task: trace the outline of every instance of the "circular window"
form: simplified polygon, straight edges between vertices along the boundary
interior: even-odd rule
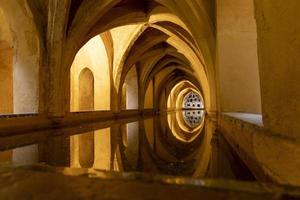
[[[183,104],[183,108],[188,109],[202,109],[204,107],[203,104],[203,103],[199,95],[194,92],[191,92],[187,94],[184,99]]]

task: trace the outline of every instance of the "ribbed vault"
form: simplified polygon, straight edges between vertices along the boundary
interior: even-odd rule
[[[186,73],[191,73],[193,77],[200,80],[205,99],[207,103],[207,108],[211,111],[216,110],[216,94],[214,77],[215,72],[213,58],[214,60],[214,24],[212,23],[213,15],[210,8],[206,2],[202,1],[184,1],[179,3],[171,0],[147,0],[143,1],[137,0],[128,0],[124,1],[116,0],[106,0],[101,2],[94,0],[65,0],[58,6],[53,0],[46,3],[39,1],[28,3],[33,12],[35,21],[40,30],[41,40],[50,40],[44,47],[50,51],[55,50],[48,60],[52,66],[50,70],[50,76],[57,80],[54,85],[50,84],[57,93],[55,97],[50,94],[44,94],[43,98],[48,99],[48,103],[41,101],[44,104],[49,104],[40,107],[46,110],[50,109],[54,112],[64,112],[69,94],[69,83],[65,81],[65,77],[70,77],[69,69],[78,50],[89,40],[97,35],[106,32],[109,36],[109,31],[114,28],[134,24],[142,24],[141,29],[136,34],[130,42],[120,63],[112,69],[113,74],[114,90],[113,94],[120,94],[120,89],[128,72],[132,66],[138,64],[142,81],[141,88],[147,88],[147,82],[146,78],[149,74],[153,75],[160,71],[157,69],[172,66],[170,65],[161,66],[161,62],[171,62],[168,60],[173,60],[173,64],[186,69]],[[42,25],[46,18],[37,14],[36,10],[56,10],[56,16],[48,16],[53,27],[54,32],[45,33]],[[153,61],[151,64],[144,64],[147,59]],[[62,92],[59,88],[63,88]],[[41,74],[47,73],[46,71]]]

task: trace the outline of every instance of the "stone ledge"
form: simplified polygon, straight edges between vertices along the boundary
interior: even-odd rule
[[[219,130],[225,137],[228,142],[239,155],[249,168],[258,180],[270,182],[268,181],[290,185],[300,185],[300,144],[291,138],[272,132],[259,125],[250,122],[246,120],[234,117],[234,115],[223,113],[221,116],[219,124]]]

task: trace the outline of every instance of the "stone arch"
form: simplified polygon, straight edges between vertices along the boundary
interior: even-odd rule
[[[71,152],[71,167],[78,167],[91,168],[94,163],[95,151],[94,153],[95,146],[94,131],[89,132],[74,136],[71,137],[71,144],[70,148]],[[78,79],[78,95],[77,99],[78,105],[78,111],[94,111],[94,76],[92,71],[88,68],[83,68],[79,74]]]
[[[200,52],[196,53],[194,47],[190,46],[190,44],[180,40],[180,37],[173,33],[173,34],[169,33],[170,31],[163,32],[162,29],[152,28],[159,25],[152,26],[149,29],[160,31],[160,32],[165,35],[165,38],[161,37],[161,42],[158,38],[153,42],[159,43],[164,41],[175,47],[174,49],[180,52],[175,53],[170,52],[167,54],[176,55],[175,57],[180,57],[180,55],[184,57],[189,62],[182,66],[191,66],[191,71],[195,71],[195,76],[200,80],[205,99],[206,99],[207,109],[211,110],[209,109],[215,104],[211,102],[215,100],[213,100],[211,94],[214,91],[210,88],[208,75],[203,62],[199,53]],[[119,72],[120,80],[121,85],[128,70],[133,66],[133,63],[139,60],[134,61],[134,58],[126,59],[123,68],[121,65],[118,69],[123,71]],[[135,55],[136,59],[141,59],[141,56],[136,56],[141,54],[141,50],[137,51],[135,46],[138,46],[135,43],[139,43],[140,38],[146,35],[148,29],[145,29],[139,36],[134,43],[130,50],[130,55]],[[144,47],[146,52],[142,54],[143,58],[147,56],[151,56],[155,51],[160,52],[154,48],[158,47],[157,45],[152,47],[150,46],[149,42],[146,42]],[[153,69],[149,69],[148,73]],[[177,59],[180,60],[185,60],[183,59]],[[144,39],[140,41],[145,41]],[[165,33],[168,32],[168,34]],[[133,57],[135,56],[130,56]],[[117,84],[118,86],[118,81]],[[151,85],[150,88],[151,90]]]
[[[114,61],[115,54],[114,43],[111,32],[110,31],[106,31],[100,35],[104,44],[108,58],[109,66],[110,85],[110,110],[113,110],[116,106],[117,108],[116,104],[117,104],[115,100],[116,99],[115,97],[117,93],[115,87],[113,87],[114,85],[113,77]]]
[[[94,110],[94,77],[92,71],[87,68],[86,68],[81,71],[81,72],[79,76],[79,107],[80,111],[90,111]],[[93,166],[94,160],[94,132],[90,132],[80,135],[79,136],[79,161],[81,166],[87,168],[89,168]]]
[[[142,84],[149,87],[150,83],[153,79],[153,78],[156,79],[155,88],[155,92],[154,105],[155,109],[162,110],[162,111],[166,109],[165,103],[171,89],[169,88],[176,84],[183,79],[190,80],[201,93],[202,93],[202,89],[201,84],[194,75],[192,71],[189,70],[189,67],[184,67],[180,65],[177,64],[179,63],[166,63],[164,62],[155,66],[149,77],[145,80],[144,80]],[[149,95],[145,95],[145,91],[141,91],[141,103],[145,102],[144,101],[145,96],[149,97]]]
[[[194,20],[187,19],[183,14],[184,10],[179,7],[176,3],[168,1],[156,1],[160,3],[157,7],[154,6],[149,10],[143,14],[143,11],[137,11],[139,14],[140,23],[155,23],[166,19],[179,25],[185,29],[191,34],[196,37],[196,45],[194,46],[201,47],[201,51],[206,51],[203,57],[205,61],[210,69],[206,70],[207,75],[201,74],[201,70],[196,70],[198,77],[204,80],[203,76],[209,76],[207,79],[208,84],[204,84],[204,89],[211,85],[211,89],[205,89],[208,97],[212,99],[211,106],[210,105],[210,101],[207,100],[208,107],[211,107],[215,110],[216,103],[214,103],[215,99],[215,77],[213,61],[214,54],[212,53],[214,42],[214,37],[212,24],[205,9],[203,9],[202,3],[184,3],[183,9],[189,9],[194,12],[189,13],[189,17]],[[107,30],[121,25],[109,17],[110,11],[115,10],[117,15],[123,15],[120,20],[129,24],[134,23],[138,23],[136,19],[132,19],[134,15],[128,15],[129,10],[134,11],[134,9],[130,4],[124,9],[118,10],[117,1],[112,1],[109,3],[98,7],[98,14],[89,16],[88,22],[86,25],[80,24],[80,16],[81,12],[86,5],[81,5],[73,20],[69,33],[69,37],[67,40],[67,48],[68,52],[76,51],[76,48],[82,44],[84,40],[87,40],[100,32],[103,32]],[[196,23],[198,27],[206,27],[200,30],[203,31],[199,34],[199,28],[197,28],[197,33],[193,28]],[[195,12],[195,7],[200,8],[201,12],[200,14]],[[79,37],[77,44],[73,44],[77,41],[73,39]],[[194,67],[197,68],[199,63],[196,63]],[[103,24],[106,20],[106,24],[110,24],[110,26]],[[87,28],[84,32],[83,26]],[[119,89],[118,84],[116,85],[117,89]],[[101,10],[106,12],[100,12]],[[97,23],[91,23],[97,21]],[[66,68],[68,65],[66,62]],[[82,37],[77,36],[81,35]]]
[[[78,99],[79,95],[78,84],[79,86],[79,78],[80,74],[85,67],[88,66],[88,68],[92,73],[94,77],[94,110],[110,110],[111,104],[111,67],[107,51],[105,44],[100,36],[96,36],[83,46],[77,54],[70,70],[71,71],[71,75],[70,79],[71,83],[71,87],[70,110],[73,112],[80,111]]]

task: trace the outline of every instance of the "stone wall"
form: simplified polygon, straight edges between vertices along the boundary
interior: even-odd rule
[[[259,63],[261,82],[263,120],[265,127],[279,133],[285,135],[299,139],[300,137],[300,92],[299,88],[300,84],[300,58],[299,54],[300,50],[300,25],[299,21],[300,15],[299,9],[300,5],[300,1],[296,0],[283,1],[279,0],[255,0],[255,6],[258,31],[258,41]]]
[[[217,30],[218,60],[220,91],[221,110],[224,112],[236,112],[261,113],[261,104],[260,83],[258,67],[257,44],[257,33],[254,15],[253,0],[217,0]]]

